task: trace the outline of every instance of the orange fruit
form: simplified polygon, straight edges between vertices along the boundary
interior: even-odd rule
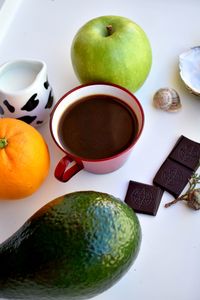
[[[0,121],[0,198],[7,199],[18,199],[26,197],[34,193],[41,185],[47,176],[49,171],[50,163],[50,158],[48,148],[44,139],[40,133],[32,126],[20,120],[9,118],[2,118]]]

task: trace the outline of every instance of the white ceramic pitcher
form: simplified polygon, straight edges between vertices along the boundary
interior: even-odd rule
[[[20,119],[36,127],[44,123],[48,118],[53,107],[54,101],[52,89],[47,78],[47,69],[46,65],[43,61],[29,60],[14,60],[16,61],[11,61],[4,64],[0,67],[0,117],[8,117]]]

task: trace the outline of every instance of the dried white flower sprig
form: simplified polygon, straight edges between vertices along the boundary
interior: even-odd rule
[[[166,204],[165,205],[166,208],[178,202],[183,200],[187,202],[187,205],[191,208],[195,210],[199,210],[200,208],[200,188],[196,188],[197,184],[200,184],[200,175],[199,175],[196,173],[194,173],[189,181],[189,187],[185,194],[184,194],[170,202]]]

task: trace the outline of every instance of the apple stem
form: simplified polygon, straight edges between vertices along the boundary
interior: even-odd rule
[[[108,35],[108,36],[112,35],[113,31],[113,29],[112,25],[107,25],[106,27]]]

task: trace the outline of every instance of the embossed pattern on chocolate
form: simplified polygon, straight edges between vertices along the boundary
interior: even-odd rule
[[[193,172],[192,170],[168,158],[167,158],[158,171],[155,177],[154,178],[153,183],[158,186],[164,190],[169,192],[171,194],[176,198],[180,195],[182,191],[188,182]]]
[[[169,157],[174,160],[193,170],[194,171],[196,171],[197,168],[199,163],[200,157],[200,143],[195,142],[191,140],[184,136],[181,136],[177,143],[170,154]]]
[[[178,140],[170,153],[158,171],[156,175],[153,180],[153,183],[171,194],[176,198],[179,196],[188,182],[192,175],[192,173],[196,171],[199,165],[200,157],[200,143],[194,141],[182,135]]]
[[[163,193],[163,191],[158,187],[141,183],[134,181],[130,181],[125,199],[125,201],[134,211],[138,213],[142,213],[156,216],[158,210]]]

